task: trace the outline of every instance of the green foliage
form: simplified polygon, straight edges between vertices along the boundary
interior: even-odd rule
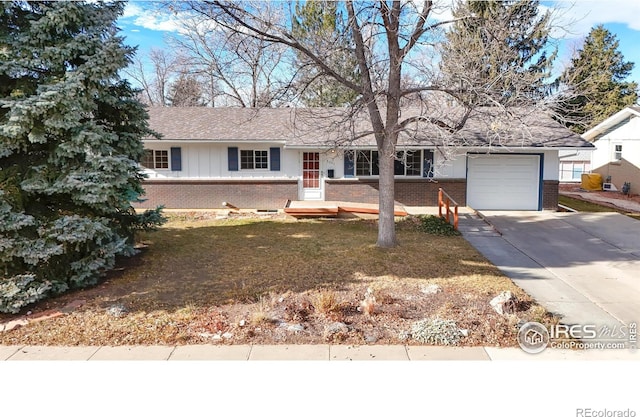
[[[506,1],[490,0],[486,1],[469,0],[458,3],[453,13],[454,17],[460,19],[454,23],[446,34],[447,40],[443,45],[441,69],[450,84],[466,92],[459,98],[468,105],[517,105],[541,98],[548,89],[546,85],[556,53],[548,55],[546,51],[550,28],[550,13],[539,13],[539,0],[528,0]]]
[[[342,15],[338,9],[338,3],[334,1],[320,0],[307,0],[302,5],[299,1],[295,7],[295,13],[292,23],[292,34],[301,42],[308,46],[319,56],[323,56],[327,64],[338,71],[340,75],[350,80],[357,80],[359,77],[356,70],[357,66],[352,49],[342,34],[345,30]],[[321,72],[304,54],[297,53],[297,64],[299,76],[297,81],[302,91],[301,98],[305,105],[312,107],[334,107],[349,104],[355,101],[357,94],[328,75]]]
[[[116,256],[133,254],[134,230],[150,228],[161,219],[160,209],[138,216],[130,205],[144,193],[141,184],[143,175],[138,162],[143,152],[141,138],[153,134],[148,127],[146,111],[136,98],[136,91],[117,75],[130,61],[134,49],[124,46],[114,23],[125,7],[123,3],[43,2],[13,2],[1,4],[0,18],[0,275],[0,312],[16,312],[24,306],[53,294],[93,284],[106,271],[114,266]]]
[[[432,319],[424,319],[413,324],[411,331],[411,335],[413,339],[421,343],[441,345],[454,345],[458,344],[461,338],[461,333],[455,322],[456,321],[437,318]]]
[[[460,234],[451,224],[444,219],[438,216],[430,215],[420,215],[416,217],[419,219],[419,224],[418,228],[422,231],[429,234],[445,236],[455,236]]]
[[[132,226],[134,230],[147,231],[153,231],[157,230],[157,227],[167,222],[167,218],[163,215],[162,211],[165,206],[160,206],[152,210],[147,210],[140,214],[136,215],[135,221]]]
[[[567,88],[564,92],[559,113],[568,121],[568,126],[577,133],[583,133],[617,112],[628,106],[634,105],[638,99],[638,85],[634,82],[625,81],[633,69],[634,63],[624,60],[622,53],[618,50],[619,42],[615,35],[601,25],[591,29],[581,48],[573,58],[570,65],[564,72],[558,82],[563,84]]]

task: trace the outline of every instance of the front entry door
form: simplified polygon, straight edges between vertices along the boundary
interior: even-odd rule
[[[302,152],[302,177],[301,200],[323,200],[322,183],[320,161],[320,156],[319,152]]]

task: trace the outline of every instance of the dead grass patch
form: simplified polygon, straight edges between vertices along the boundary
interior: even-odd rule
[[[90,345],[230,343],[324,343],[328,340],[341,343],[413,343],[404,336],[415,321],[435,316],[455,320],[459,327],[470,330],[460,345],[516,346],[516,322],[534,320],[548,323],[556,321],[484,258],[460,236],[433,236],[406,226],[398,228],[398,248],[383,250],[375,247],[376,223],[369,220],[293,220],[276,216],[238,216],[222,219],[201,213],[174,217],[157,232],[141,235],[139,240],[147,246],[141,255],[120,262],[124,270],[111,273],[97,286],[42,302],[31,309],[34,313],[62,306],[75,299],[85,299],[86,304],[71,314],[0,334],[0,344]],[[489,306],[490,299],[505,290],[511,291],[524,303],[516,318],[499,316]],[[361,305],[369,288],[376,301],[371,315],[365,315]],[[121,317],[114,317],[106,312],[114,304],[123,305],[129,313]],[[435,283],[443,289],[435,294],[424,294],[420,289]],[[0,321],[13,318],[5,314]]]

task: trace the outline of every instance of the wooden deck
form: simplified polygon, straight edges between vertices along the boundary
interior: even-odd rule
[[[357,216],[362,215],[377,216],[379,213],[379,208],[377,204],[369,204],[348,202],[332,201],[288,201],[284,209],[285,213],[293,217],[333,217],[354,215]],[[395,216],[406,216],[407,213],[403,206],[395,206],[394,213]]]

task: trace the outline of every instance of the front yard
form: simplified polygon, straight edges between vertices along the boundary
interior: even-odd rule
[[[55,310],[77,300],[82,306],[57,318],[32,322],[25,326],[0,333],[0,344],[99,345],[240,343],[267,344],[290,343],[409,344],[425,342],[415,339],[417,334],[434,334],[431,343],[456,343],[463,346],[517,346],[516,335],[519,322],[536,321],[548,324],[557,321],[486,260],[460,236],[429,235],[418,228],[419,221],[415,218],[400,222],[398,228],[399,248],[382,250],[375,247],[376,225],[373,220],[294,220],[280,216],[237,215],[219,219],[213,214],[200,213],[173,217],[157,232],[142,235],[140,240],[145,246],[140,255],[122,262],[120,270],[111,273],[96,287],[67,294],[34,306],[28,318],[46,310]],[[516,314],[502,316],[494,311],[488,301],[507,289],[519,298]],[[416,324],[423,319],[443,319],[428,330]],[[0,323],[17,318],[0,314]],[[450,336],[453,322],[460,332]]]

